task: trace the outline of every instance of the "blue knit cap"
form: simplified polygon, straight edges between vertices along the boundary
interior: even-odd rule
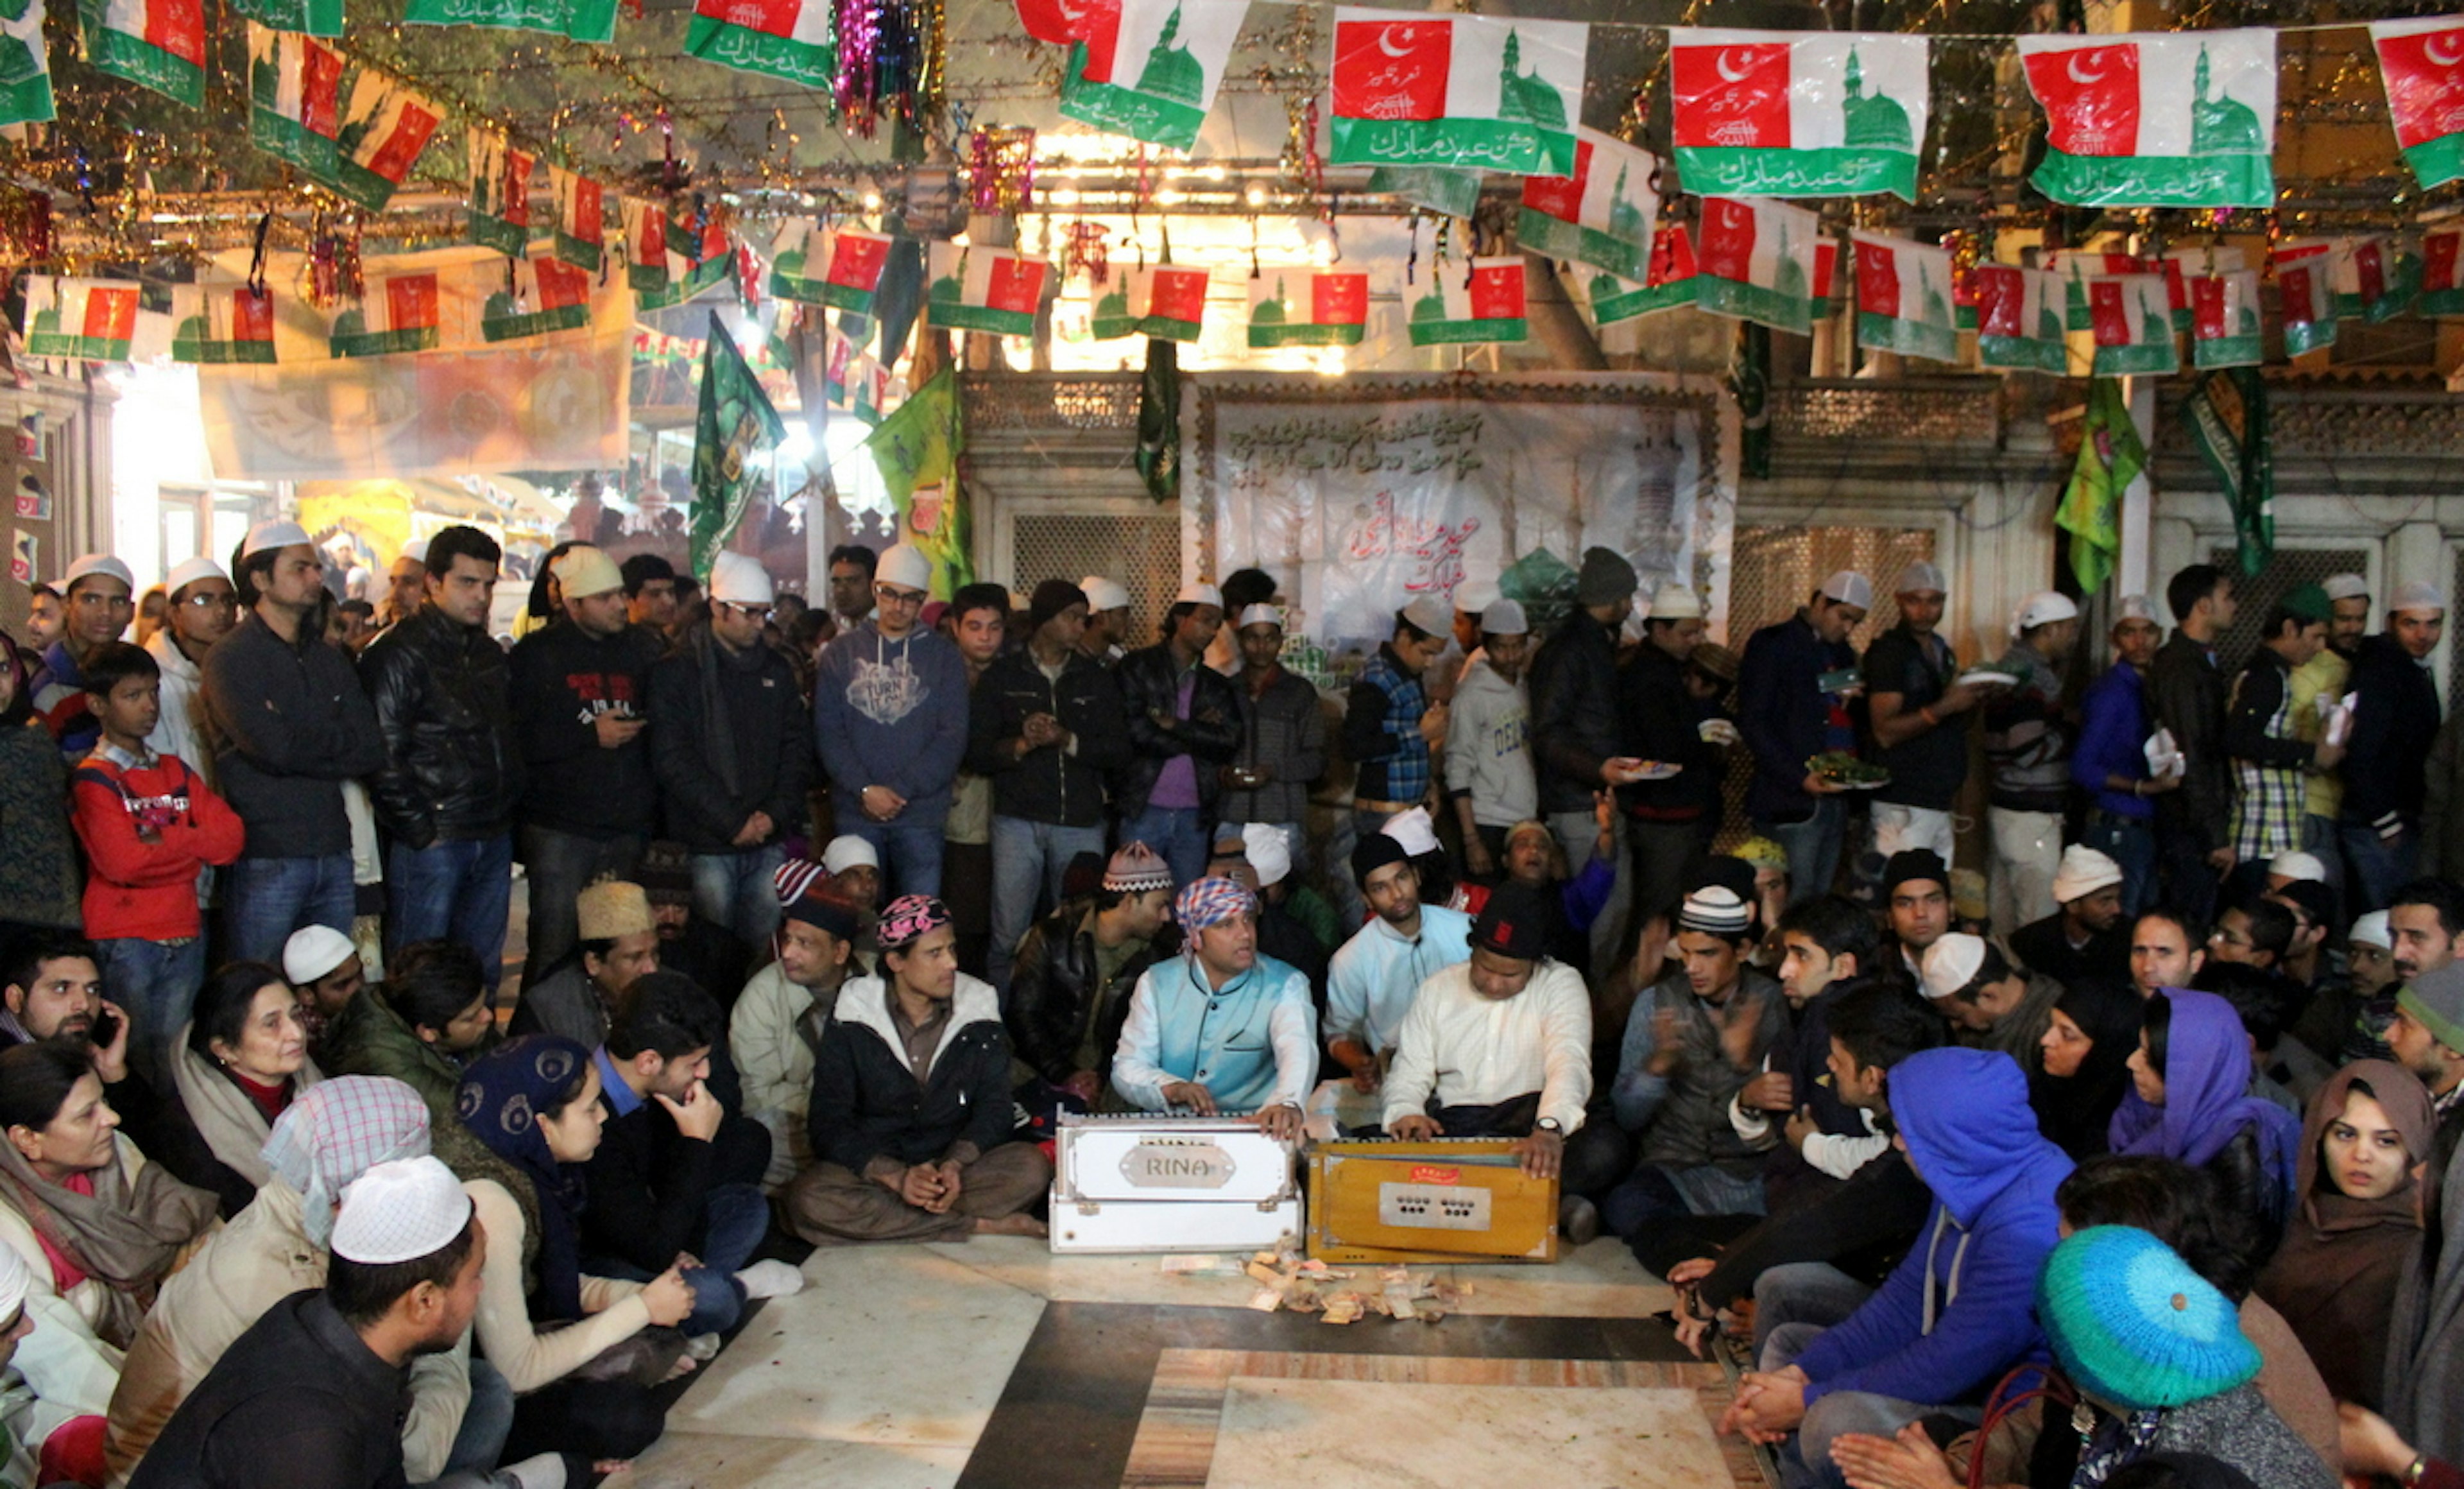
[[[2039,1282],[2038,1310],[2056,1358],[2081,1390],[2104,1403],[2131,1411],[2176,1407],[2220,1394],[2254,1378],[2261,1366],[2259,1351],[2241,1332],[2236,1307],[2162,1241],[2145,1232],[2123,1226],[2099,1226],[2079,1232],[2053,1250]]]

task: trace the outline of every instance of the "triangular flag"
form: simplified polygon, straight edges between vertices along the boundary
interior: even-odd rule
[[[1986,368],[2062,375],[2067,369],[2062,278],[2050,271],[1992,263],[1979,263],[1972,274],[1976,299],[1979,362]]]
[[[1416,346],[1524,342],[1529,336],[1525,278],[1526,260],[1519,256],[1471,258],[1464,273],[1441,260],[1428,276],[1425,290],[1411,301],[1408,323],[1411,344]]]
[[[1815,247],[1820,235],[1819,218],[1814,212],[1773,201],[1712,197],[1704,200],[1695,255],[1699,269],[1695,301],[1703,310],[1800,334],[1810,333],[1813,317],[1813,285]]]
[[[851,229],[825,230],[813,220],[799,218],[785,223],[774,242],[770,293],[779,300],[827,306],[860,315],[870,315],[889,257],[891,241],[889,235]]]
[[[1364,339],[1369,301],[1368,274],[1294,267],[1266,269],[1249,281],[1248,345],[1254,348],[1287,346],[1359,345]]]
[[[45,10],[42,0],[15,0],[14,6],[0,3],[0,126],[50,121],[56,115],[43,35]]]
[[[2338,330],[2331,248],[2326,242],[2289,243],[2270,256],[2278,288],[2286,355],[2299,356],[2334,345]]]
[[[203,106],[205,61],[203,0],[79,0],[84,60],[99,72],[141,84],[193,108]]]
[[[2464,177],[2464,17],[2449,16],[2372,22],[2369,30],[2380,66],[2397,144],[2421,187],[2429,189]]]
[[[1661,226],[1654,233],[1649,273],[1640,283],[1604,272],[1592,277],[1585,289],[1595,324],[1601,326],[1696,302],[1698,268],[1691,233],[1683,223]]]
[[[510,341],[583,328],[589,324],[592,273],[545,255],[515,259],[512,289],[492,293],[484,302],[481,321],[482,337],[487,344]]]
[[[340,169],[336,140],[340,127],[340,97],[343,64],[338,53],[308,36],[276,31],[252,23],[249,28],[250,64],[250,128],[252,144],[324,182],[334,179]]]
[[[937,328],[974,330],[1012,336],[1031,336],[1050,266],[1044,260],[991,248],[963,247],[944,241],[931,243],[927,317]]]
[[[1192,343],[1199,339],[1209,276],[1207,269],[1161,265],[1149,269],[1129,271],[1116,277],[1105,294],[1094,302],[1089,332],[1096,341],[1137,335]]]
[[[2169,373],[2179,368],[2179,354],[2163,276],[2157,272],[2100,277],[2087,281],[2094,347],[2092,372],[2097,376]]]
[[[2418,315],[2433,317],[2464,316],[2464,227],[2441,227],[2424,230],[2421,242],[2420,290],[2415,306]]]
[[[38,275],[26,277],[26,349],[30,355],[99,361],[127,361],[136,330],[142,292],[137,281],[61,278]]]
[[[436,106],[411,91],[401,79],[363,66],[357,73],[337,138],[341,161],[333,187],[340,195],[372,211],[384,209],[403,182],[438,125],[441,116]]]
[[[1585,263],[1635,281],[1648,277],[1652,228],[1658,214],[1659,197],[1654,182],[1659,164],[1653,154],[1589,128],[1577,129],[1575,162],[1572,177],[1526,176],[1516,239],[1522,251]]]
[[[385,355],[432,349],[440,344],[441,293],[439,274],[432,270],[391,275],[366,273],[363,293],[358,301],[330,315],[328,340],[331,356],[341,358]]]
[[[2031,88],[2047,114],[2047,150],[2030,183],[2056,201],[2087,206],[2147,208],[2262,207],[2274,204],[2272,155],[2277,111],[2276,33],[2268,28],[2137,34],[2027,34],[2015,39]]]
[[[472,242],[513,257],[524,255],[532,233],[530,177],[536,162],[531,153],[513,147],[504,134],[473,127],[466,132],[468,154],[468,238]]]
[[[684,49],[690,55],[735,69],[778,78],[825,91],[834,88],[839,55],[828,0],[696,0]]]
[[[1562,176],[1573,171],[1573,128],[1583,97],[1588,27],[1577,23],[1428,14],[1338,6],[1331,66],[1331,163],[1338,165],[1423,165]]]
[[[2187,281],[2191,309],[2193,366],[2199,369],[2259,365],[2263,358],[2258,273],[2254,270],[2234,269],[2192,278]]]
[[[1912,201],[1928,112],[1928,49],[1923,35],[1817,32],[1768,32],[1678,27],[1670,32],[1671,129],[1679,170],[1688,191],[1731,196],[1827,197],[1886,191]]]
[[[550,187],[555,213],[555,229],[552,241],[554,256],[563,262],[596,273],[602,269],[605,259],[604,196],[599,182],[564,167],[549,167]]]
[[[1951,254],[1941,248],[1863,233],[1852,235],[1857,291],[1856,335],[1858,345],[1951,363],[1957,356],[1958,335],[1951,304]]]
[[[2100,377],[2091,384],[2082,428],[2082,437],[2074,471],[2056,514],[2056,524],[2072,535],[2071,555],[2073,573],[2084,591],[2092,594],[2102,588],[2117,565],[2121,548],[2121,507],[2123,492],[2146,465],[2146,454],[2117,380]]]
[[[1065,72],[1059,107],[1065,117],[1139,141],[1185,150],[1193,147],[1223,76],[1247,10],[1248,0],[1089,0],[1080,22],[1083,29]]]

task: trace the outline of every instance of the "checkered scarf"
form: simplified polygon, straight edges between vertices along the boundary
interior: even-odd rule
[[[272,1172],[302,1196],[302,1227],[310,1241],[321,1247],[327,1244],[343,1190],[377,1163],[428,1155],[430,1150],[429,1114],[425,1101],[407,1083],[389,1078],[345,1076],[327,1078],[301,1091],[274,1125],[260,1152]]]
[[[1253,894],[1238,881],[1219,877],[1196,880],[1181,891],[1175,904],[1176,919],[1185,933],[1192,935],[1244,914],[1255,916],[1258,904]]]

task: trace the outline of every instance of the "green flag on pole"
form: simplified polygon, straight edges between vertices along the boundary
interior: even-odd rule
[[[900,535],[934,560],[933,596],[946,599],[959,587],[973,582],[970,521],[959,485],[957,461],[964,449],[964,434],[955,371],[946,367],[880,422],[865,441],[899,518]]]
[[[2184,409],[2194,443],[2215,477],[2233,516],[2239,568],[2246,577],[2263,571],[2274,553],[2272,453],[2265,385],[2255,367],[2238,367],[2206,372],[2195,383]]]
[[[740,524],[759,477],[754,458],[758,448],[776,448],[785,437],[784,426],[715,311],[709,317],[692,470],[693,497],[690,557],[692,571],[707,585],[715,557]]]
[[[2084,593],[2093,594],[2104,585],[2118,564],[2121,545],[2121,504],[2123,492],[2148,461],[2117,378],[2097,378],[2091,382],[2078,460],[2056,515],[2057,525],[2071,534],[2070,557],[2073,572]]]

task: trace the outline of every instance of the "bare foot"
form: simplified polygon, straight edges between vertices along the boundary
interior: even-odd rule
[[[1032,1215],[1021,1212],[1000,1217],[979,1217],[974,1224],[975,1234],[1000,1234],[1043,1237],[1048,1234],[1047,1225]]]
[[[690,1355],[684,1355],[679,1357],[664,1379],[669,1382],[678,1379],[697,1369],[700,1362]]]

